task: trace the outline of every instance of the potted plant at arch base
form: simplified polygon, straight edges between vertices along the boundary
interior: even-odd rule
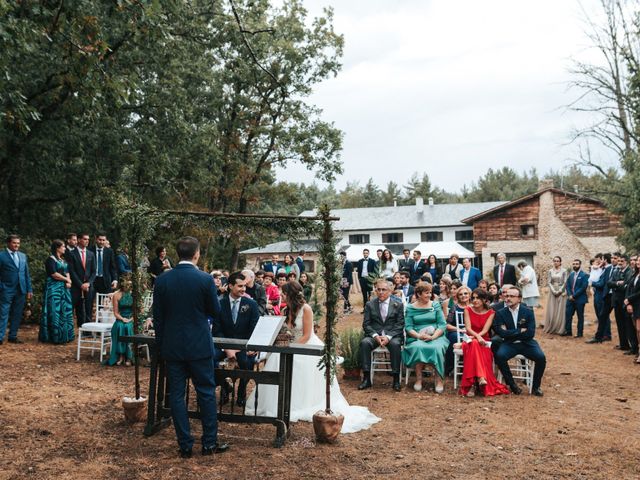
[[[341,350],[343,361],[342,365],[343,373],[343,379],[348,380],[359,380],[361,376],[360,344],[365,333],[360,329],[349,328],[340,334]]]

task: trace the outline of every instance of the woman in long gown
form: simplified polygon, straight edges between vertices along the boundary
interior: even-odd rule
[[[312,417],[317,411],[325,409],[325,391],[326,387],[324,370],[318,369],[318,356],[294,355],[291,391],[290,417],[291,421],[312,421]],[[293,342],[301,344],[323,345],[322,341],[315,335],[313,327],[313,313],[310,306],[305,302],[302,288],[298,282],[292,281],[283,286],[282,291],[288,306],[287,325],[294,335]],[[381,420],[364,407],[350,406],[342,394],[335,376],[331,386],[331,407],[333,411],[341,414],[345,417],[341,433],[351,433],[368,428]],[[274,385],[258,385],[258,396],[257,415],[276,416],[278,403],[278,387]],[[265,363],[264,371],[279,371],[279,354],[271,354]],[[256,388],[247,399],[245,413],[251,416],[254,412]]]
[[[113,305],[113,312],[116,319],[111,332],[111,347],[110,356],[106,363],[108,365],[120,365],[124,364],[130,367],[133,356],[129,343],[119,341],[121,336],[134,335],[133,322],[133,298],[131,293],[132,283],[130,279],[123,279],[121,283],[121,289],[115,292],[112,297]]]
[[[548,273],[548,280],[549,292],[544,322],[544,332],[555,334],[563,334],[565,331],[565,318],[566,298],[565,289],[568,276],[566,270],[562,268],[562,258],[556,255],[553,259],[553,266]]]
[[[493,372],[493,355],[489,343],[490,337],[489,333],[495,313],[488,305],[488,292],[478,288],[472,291],[471,304],[465,311],[465,327],[467,335],[472,341],[463,341],[461,346],[463,351],[463,372],[459,394],[471,397],[476,394],[476,383],[481,393],[486,396],[490,396],[509,393],[509,389],[497,381]]]
[[[71,282],[67,263],[64,259],[65,245],[63,241],[57,239],[52,242],[51,249],[52,254],[45,262],[45,266],[47,277],[45,286],[39,334],[39,341],[57,344],[67,343],[75,339],[73,316],[72,301],[70,292]]]
[[[413,390],[422,391],[422,373],[426,364],[433,365],[436,371],[435,382],[435,393],[441,393],[445,390],[443,384],[445,355],[449,342],[444,334],[446,330],[446,323],[439,300],[432,300],[432,284],[420,283],[415,288],[416,302],[407,306],[405,317],[406,345],[402,352],[402,360],[407,367],[415,369],[416,380]]]

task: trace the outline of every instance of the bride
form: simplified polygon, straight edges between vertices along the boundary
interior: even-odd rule
[[[290,421],[312,421],[312,417],[317,411],[325,409],[326,386],[324,372],[318,368],[318,356],[294,355],[291,390]],[[301,344],[323,345],[322,341],[315,335],[313,327],[313,313],[311,308],[305,301],[301,285],[296,280],[285,284],[282,288],[283,301],[288,305],[287,325],[294,335],[293,342]],[[331,407],[334,412],[345,416],[341,433],[351,433],[368,428],[380,420],[365,407],[350,406],[340,391],[339,384],[334,376],[331,388]],[[263,416],[277,416],[278,387],[274,385],[259,385],[257,414]],[[279,354],[271,354],[263,369],[267,371],[279,371]],[[246,403],[246,415],[254,414],[255,388]]]

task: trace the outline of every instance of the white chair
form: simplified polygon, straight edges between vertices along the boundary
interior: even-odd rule
[[[107,350],[111,345],[111,332],[115,319],[112,308],[111,295],[98,293],[96,296],[96,321],[84,323],[78,331],[77,361],[80,361],[80,353],[82,349],[90,350],[92,358],[95,351],[100,351],[100,362],[102,362]]]
[[[508,364],[514,380],[523,380],[527,386],[531,395],[532,390],[534,369],[535,369],[535,362],[521,355],[517,355],[509,360]],[[498,375],[497,380],[501,383],[503,383],[503,376],[500,370],[498,368]]]
[[[457,389],[458,383],[458,379],[462,377],[463,373],[463,352],[461,348],[453,348],[454,358],[454,367],[453,371],[454,383],[454,390]],[[455,321],[457,329],[456,334],[456,343],[461,343],[463,338],[461,335],[459,330],[465,328],[464,317],[464,312],[455,311]]]
[[[380,346],[372,351],[372,359],[371,363],[370,378],[373,385],[374,372],[392,372],[391,363],[390,353],[387,347]]]
[[[143,311],[148,313],[151,309],[153,301],[153,296],[152,292],[149,292],[144,295],[143,300]]]

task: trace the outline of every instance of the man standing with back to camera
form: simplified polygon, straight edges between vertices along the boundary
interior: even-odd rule
[[[192,237],[183,237],[178,241],[176,249],[180,261],[177,267],[168,271],[156,279],[153,297],[153,319],[159,355],[166,361],[168,382],[170,391],[169,398],[173,421],[180,449],[180,457],[191,458],[194,440],[191,434],[185,398],[187,381],[190,377],[195,388],[202,421],[202,455],[225,452],[229,446],[217,442],[217,422],[214,369],[214,347],[208,318],[220,317],[220,306],[213,278],[196,267],[200,254],[199,240]]]

